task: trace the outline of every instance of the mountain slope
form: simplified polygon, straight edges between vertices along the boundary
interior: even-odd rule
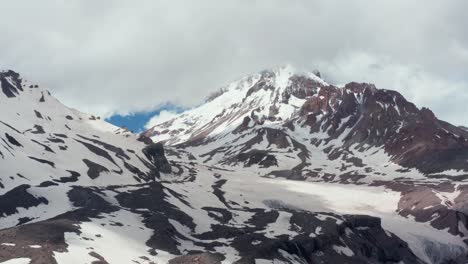
[[[266,177],[272,169],[280,176],[290,177],[289,171],[301,172],[298,178],[303,179],[309,162],[315,166],[335,164],[343,158],[331,159],[327,154],[311,148],[317,144],[297,136],[311,136],[310,127],[302,127],[295,123],[294,132],[288,123],[303,107],[291,96],[286,103],[283,99],[274,101],[283,115],[270,122],[264,116],[265,110],[257,108],[276,98],[276,87],[267,82],[250,94],[267,93],[274,97],[245,99],[245,103],[255,109],[249,112],[250,122],[235,111],[220,115],[218,120],[232,120],[229,124],[219,121],[215,129],[203,119],[185,129],[196,131],[196,135],[182,131],[170,138],[177,145],[164,147],[106,123],[98,118],[66,107],[44,90],[24,80],[14,71],[0,73],[0,210],[0,263],[295,263],[445,263],[449,261],[461,263],[466,262],[467,248],[463,241],[464,214],[454,208],[463,204],[466,189],[462,182],[445,182],[418,174],[422,182],[402,181],[381,182],[375,179],[393,178],[392,174],[369,177],[362,185],[351,177],[347,180],[357,185],[341,185],[318,174],[322,182],[300,182]],[[430,225],[421,212],[431,213],[434,209],[439,215]],[[393,165],[377,169],[393,172],[401,166]],[[315,84],[328,85],[312,75],[308,76]],[[284,91],[289,91],[284,82],[278,81]],[[260,158],[249,152],[253,149],[258,151]]]

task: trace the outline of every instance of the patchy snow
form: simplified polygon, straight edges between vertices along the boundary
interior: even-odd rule
[[[29,245],[30,248],[33,248],[38,249],[43,247],[40,245]]]
[[[16,259],[7,260],[9,261],[0,262],[2,264],[29,264],[31,261],[31,259],[27,258],[14,258]]]
[[[143,226],[141,217],[126,210],[121,210],[110,215],[102,215],[103,218],[93,219],[93,222],[84,222],[80,224],[80,228],[81,234],[71,233],[65,233],[65,239],[68,246],[68,252],[55,252],[55,257],[58,263],[76,263],[91,262],[97,260],[89,254],[92,250],[99,254],[109,263],[130,263],[135,260],[141,263],[151,263],[151,261],[158,263],[165,263],[174,256],[163,251],[157,250],[158,255],[152,256],[148,254],[149,247],[144,244],[150,237],[153,231]],[[122,226],[116,225],[112,225],[112,222],[122,222],[126,224]],[[141,259],[140,256],[147,256],[147,260]]]
[[[273,238],[280,235],[284,235],[293,236],[297,234],[297,232],[291,231],[291,227],[290,220],[292,214],[287,212],[279,211],[279,215],[275,222],[268,225],[265,231],[265,233],[266,237]]]
[[[453,192],[446,192],[434,191],[437,197],[441,200],[441,204],[444,205],[451,204],[455,204],[455,199],[461,194],[461,190],[458,189],[459,184],[456,184]]]
[[[325,204],[324,207],[335,212],[355,214],[366,214],[376,216],[382,218],[382,226],[386,229],[394,233],[408,243],[410,247],[416,255],[427,261],[430,259],[426,251],[428,239],[429,240],[442,245],[447,245],[451,247],[461,249],[465,247],[461,238],[452,235],[442,230],[433,229],[428,223],[418,223],[411,219],[403,218],[396,213],[397,205],[399,200],[400,194],[380,187],[376,187],[349,185],[344,185],[325,183],[318,183],[272,180],[292,191],[317,196]],[[310,200],[302,198],[304,202],[296,203],[293,205],[313,210],[313,203],[309,204]]]
[[[353,251],[352,251],[347,247],[346,247],[335,245],[334,244],[332,248],[339,254],[345,255],[350,257],[355,255],[354,254]]]
[[[457,176],[468,175],[468,171],[461,170],[457,170],[451,169],[452,170],[447,170],[442,172],[430,174],[432,176],[442,175],[451,176]]]

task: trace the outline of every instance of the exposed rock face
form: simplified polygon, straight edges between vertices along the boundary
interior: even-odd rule
[[[0,84],[2,91],[5,96],[10,98],[15,97],[22,91],[23,91],[22,85],[22,81],[19,76],[19,74],[13,71],[10,70],[5,72],[0,72]]]
[[[328,140],[336,139],[343,135],[344,130],[349,129],[341,148],[348,148],[353,145],[383,147],[388,154],[392,157],[392,161],[406,167],[413,167],[427,174],[439,172],[451,169],[462,170],[468,169],[468,165],[465,161],[468,156],[468,143],[466,139],[468,135],[465,131],[437,119],[431,111],[426,108],[419,110],[412,104],[408,102],[397,92],[377,89],[371,85],[355,83],[349,83],[344,88],[328,87],[321,89],[318,95],[306,101],[301,110],[302,114],[307,116],[312,131],[319,131],[323,127],[327,128]],[[340,126],[342,120],[347,120]],[[318,120],[319,115],[323,116]]]
[[[100,196],[96,192],[89,188],[80,187],[78,186],[69,191],[67,194],[69,198],[72,202],[74,206],[93,210],[97,210],[101,213],[102,212],[111,212],[116,210],[116,208],[112,206]]]
[[[225,258],[221,256],[223,255],[219,255],[208,253],[201,253],[203,254],[199,254],[184,256],[178,257],[170,260],[168,264],[221,264],[221,261]]]
[[[140,135],[137,140],[142,142],[148,145],[152,144],[154,142],[151,139],[143,134],[144,135]]]
[[[44,263],[58,264],[54,257],[54,253],[61,252],[66,252],[67,246],[64,235],[66,232],[71,233],[79,233],[79,228],[75,224],[80,223],[71,217],[65,217],[58,216],[58,217],[41,222],[23,225],[0,230],[0,261],[2,262],[18,258],[27,258],[31,259],[31,264],[46,264]],[[30,247],[30,245],[40,245],[40,247]]]
[[[247,168],[248,167],[249,167],[253,165],[253,164],[257,164],[261,167],[265,167],[278,166],[277,161],[274,155],[268,154],[266,151],[262,150],[253,150],[251,151],[246,153],[242,153],[237,156],[239,162],[243,162]]]
[[[143,149],[143,152],[146,156],[158,170],[159,172],[166,173],[170,173],[171,171],[171,166],[165,156],[164,152],[164,148],[162,144],[160,143],[152,143]]]
[[[43,197],[36,197],[32,195],[27,191],[31,186],[25,184],[18,186],[9,191],[2,195],[0,195],[0,216],[7,216],[13,214],[18,213],[18,208],[28,208],[37,206],[41,204],[48,204],[48,200]]]

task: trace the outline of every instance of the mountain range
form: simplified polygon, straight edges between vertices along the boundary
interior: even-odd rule
[[[430,109],[417,107],[396,91],[380,89],[371,84],[354,82],[341,86],[329,84],[317,72],[298,71],[291,66],[282,66],[256,73],[233,82],[210,95],[204,103],[139,134],[114,126],[95,116],[64,106],[46,90],[13,71],[0,72],[0,263],[95,263],[387,263],[468,263],[468,207],[465,199],[468,195],[468,131],[438,119]]]

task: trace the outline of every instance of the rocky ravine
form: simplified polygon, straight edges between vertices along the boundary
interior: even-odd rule
[[[232,106],[224,101],[232,86],[204,105],[222,112],[211,111],[215,116],[189,117],[196,109],[183,114],[184,127],[174,127],[181,118],[162,125],[167,132],[154,128],[145,135],[166,135],[166,147],[106,123],[99,118],[65,107],[45,90],[23,79],[14,71],[0,72],[0,259],[0,263],[432,263],[464,263],[468,249],[464,243],[463,177],[452,178],[445,167],[440,171],[418,171],[408,164],[400,163],[393,154],[359,138],[343,140],[343,132],[331,138],[325,127],[313,128],[318,121],[328,119],[327,115],[316,113],[314,122],[305,103],[316,97],[309,88],[287,88],[293,75],[274,84],[261,78],[264,73],[273,81],[277,73],[267,72],[245,79],[245,89],[236,89],[229,97],[239,101],[234,109],[216,109],[213,104]],[[311,82],[330,87],[312,74],[307,78],[302,83]],[[338,124],[348,126],[348,135],[361,121],[348,121]],[[277,106],[264,109],[258,106],[269,102]],[[454,133],[451,126],[440,121],[449,133]],[[281,179],[280,177],[310,181],[302,182]],[[266,93],[278,94],[280,90],[282,96],[268,97]],[[364,112],[366,107],[358,103],[357,108]],[[301,95],[294,95],[292,91],[301,89]],[[381,157],[390,157],[384,164]],[[334,112],[337,106],[330,104]]]

